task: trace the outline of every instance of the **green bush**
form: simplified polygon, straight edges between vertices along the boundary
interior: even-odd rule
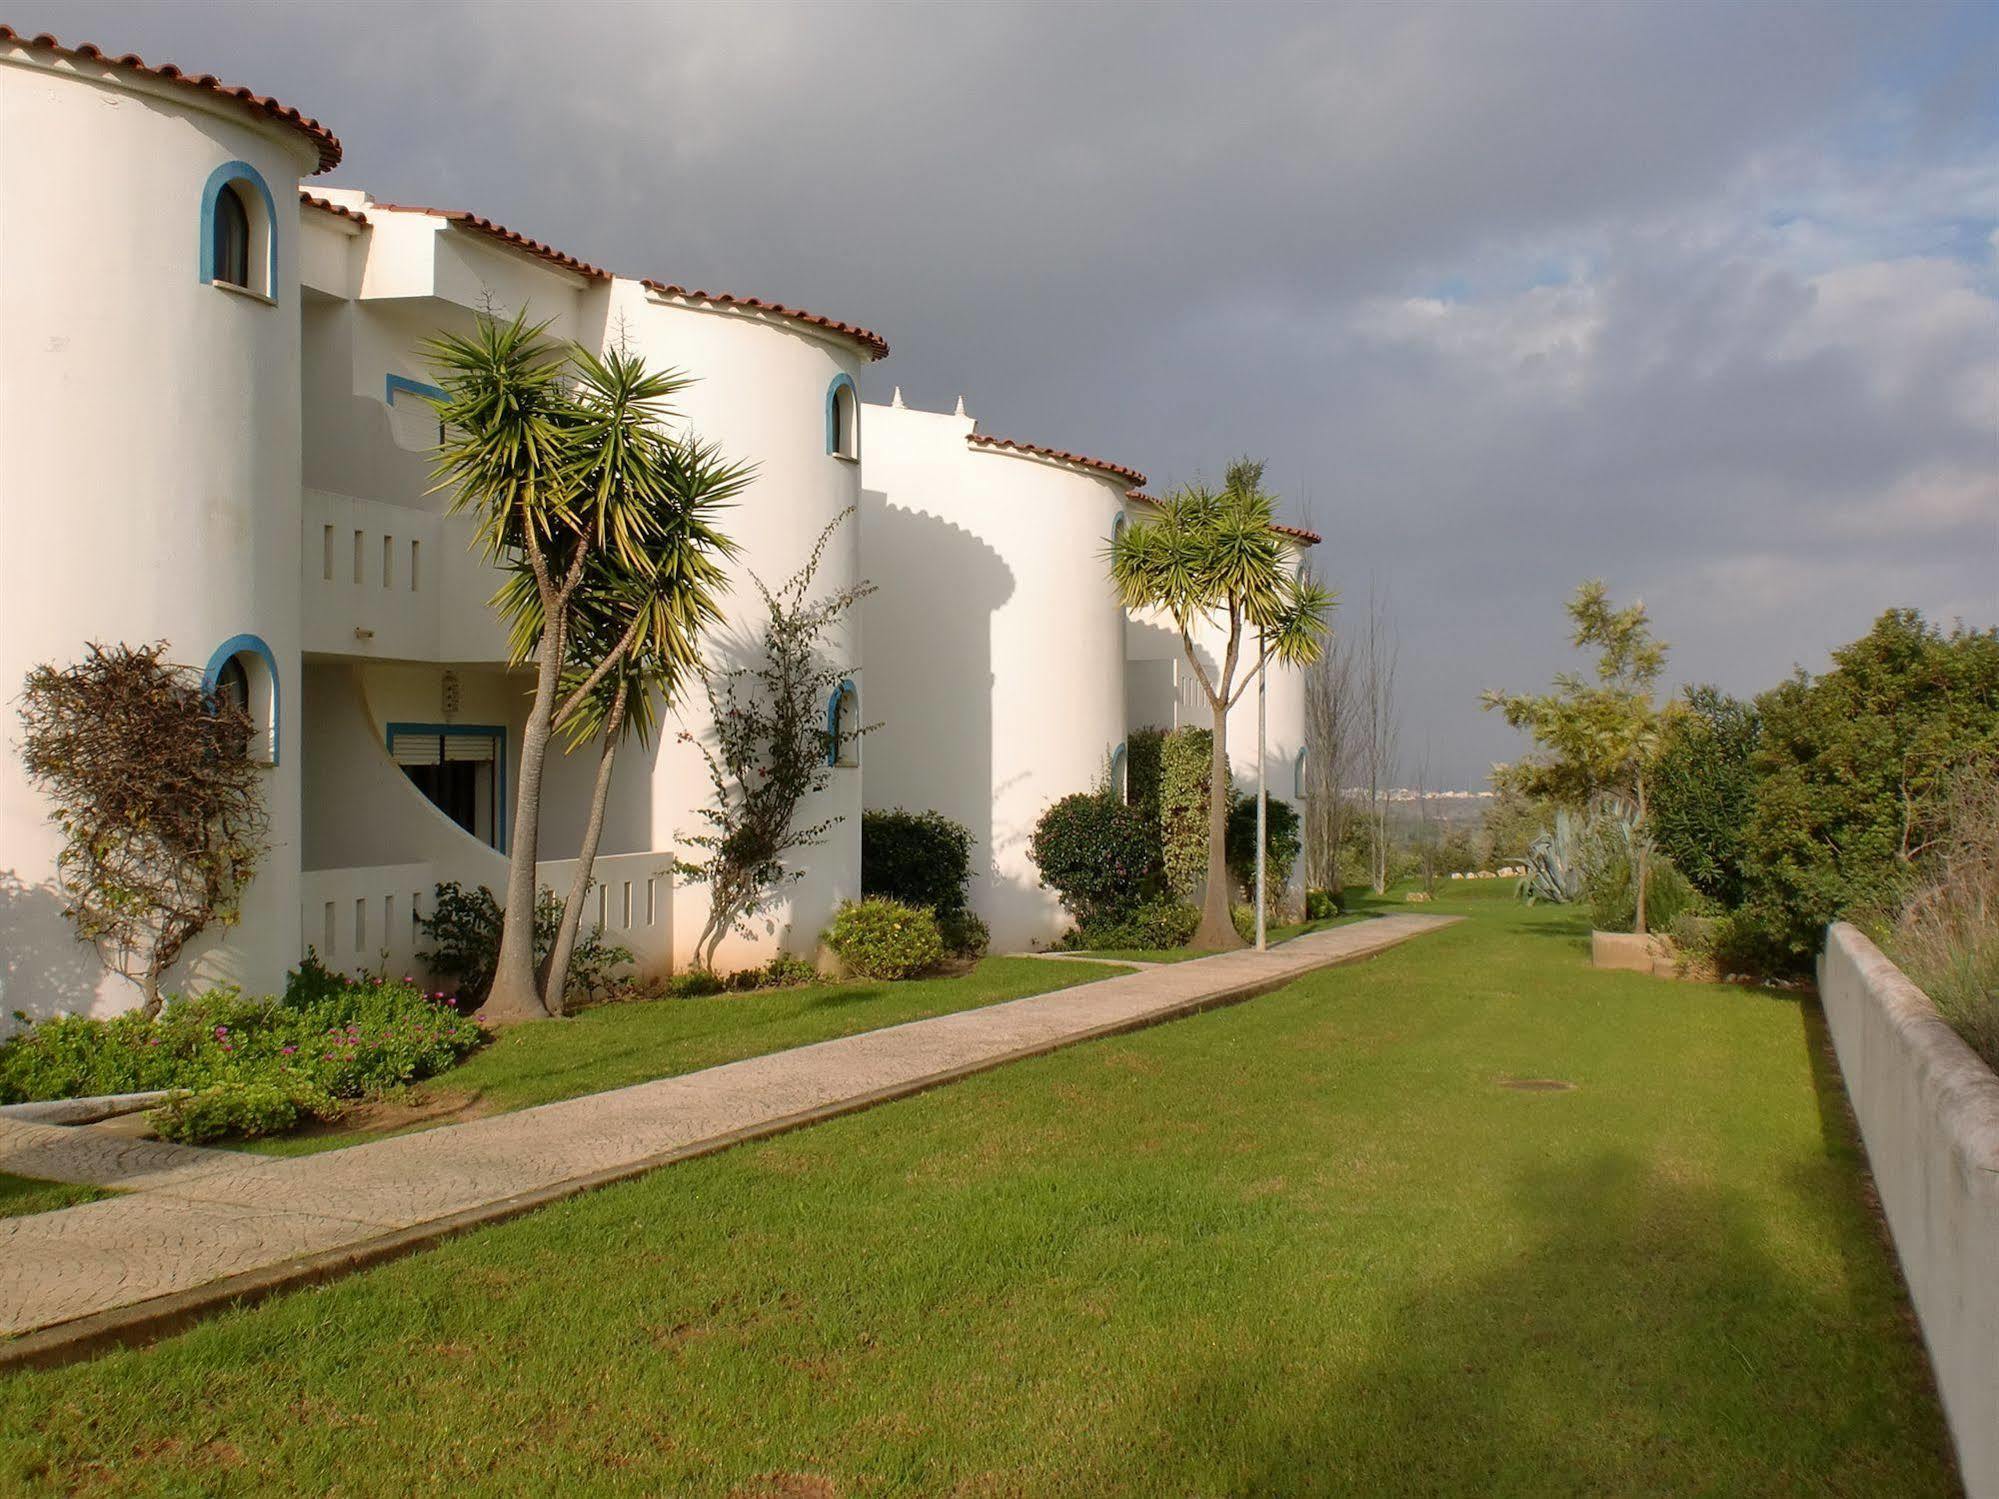
[[[835,915],[825,940],[853,971],[863,977],[892,980],[910,978],[935,969],[944,959],[944,946],[934,914],[926,908],[878,897],[845,903]]]
[[[911,812],[899,808],[863,812],[861,845],[863,894],[879,896],[942,913],[961,910],[966,906],[973,838],[968,828],[936,811]]]
[[[990,932],[986,923],[975,913],[967,908],[938,914],[937,919],[941,937],[947,950],[955,956],[974,959],[984,956],[990,946]]]
[[[1756,707],[1706,685],[1686,688],[1686,711],[1670,725],[1652,776],[1647,819],[1656,844],[1703,894],[1731,908],[1743,897],[1743,839],[1753,811],[1757,776],[1752,760],[1760,734],[1760,720]]]
[[[1206,877],[1212,734],[1211,730],[1185,726],[1166,735],[1161,746],[1161,760],[1158,840],[1162,870],[1168,887],[1178,896],[1190,896]]]
[[[1126,775],[1125,801],[1152,829],[1160,828],[1164,742],[1167,732],[1154,726],[1132,730],[1127,736],[1125,769]]]
[[[1070,932],[1061,945],[1068,950],[1158,950],[1184,947],[1192,938],[1199,922],[1199,911],[1185,903],[1169,897],[1149,901],[1120,916],[1081,924]]]
[[[1594,845],[1585,865],[1584,888],[1594,930],[1629,933],[1635,926],[1637,889],[1634,862],[1619,829],[1613,825],[1594,833]],[[1654,849],[1647,862],[1647,928],[1654,932],[1669,932],[1681,914],[1700,908],[1701,896],[1668,857]]]
[[[1037,824],[1030,843],[1030,854],[1040,871],[1043,884],[1057,891],[1064,906],[1081,922],[1112,920],[1135,907],[1149,894],[1157,873],[1155,845],[1138,812],[1107,796],[1081,792],[1058,801],[1045,812]]]
[[[1267,798],[1265,838],[1266,892],[1273,909],[1287,889],[1302,844],[1299,816],[1290,804],[1274,796]],[[1257,806],[1253,793],[1232,805],[1227,828],[1227,857],[1230,873],[1239,893],[1250,899],[1254,890]]]
[[[305,1117],[328,1119],[337,1117],[341,1107],[336,1100],[308,1088],[297,1088],[270,1082],[228,1081],[193,1091],[174,1093],[163,1105],[149,1112],[148,1121],[160,1138],[192,1145],[230,1136],[250,1138],[288,1132]]]
[[[126,1092],[183,1090],[199,1096],[217,1088],[269,1087],[278,1090],[301,1111],[322,1118],[342,1100],[369,1096],[443,1071],[483,1042],[483,1031],[446,995],[425,993],[410,981],[347,981],[308,957],[280,999],[249,999],[230,988],[172,1001],[152,1020],[135,1011],[107,1020],[62,1016],[35,1023],[0,1047],[0,1102],[13,1103]],[[267,1110],[257,1093],[250,1103],[179,1103],[176,1111],[210,1118],[229,1108]]]
[[[1800,675],[1757,699],[1763,727],[1754,762],[1759,778],[1742,852],[1746,916],[1774,961],[1799,970],[1808,966],[1829,921],[1852,913],[1897,907],[1921,877],[1917,853],[1942,835],[1952,788],[1959,773],[1974,768],[1989,776],[1999,764],[1999,628],[1938,630],[1913,610],[1892,610],[1882,616],[1867,636],[1833,653],[1834,669],[1815,679]]]
[[[483,1004],[497,963],[504,913],[491,891],[483,886],[469,891],[454,881],[436,886],[431,914],[418,916],[418,925],[433,948],[417,955],[439,979],[454,983],[459,993]],[[583,1004],[610,988],[618,968],[632,964],[632,954],[622,946],[605,943],[600,926],[580,928],[568,973],[566,996],[570,1003]],[[563,910],[563,901],[548,889],[537,892],[534,925],[534,956],[538,969],[552,953]]]
[[[1327,920],[1343,913],[1343,896],[1340,892],[1323,889],[1307,890],[1305,902],[1305,913],[1308,920]]]

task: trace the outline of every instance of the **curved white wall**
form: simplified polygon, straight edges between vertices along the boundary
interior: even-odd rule
[[[749,575],[777,588],[805,563],[823,528],[859,502],[859,465],[827,452],[826,397],[836,376],[858,376],[868,360],[855,345],[805,332],[798,324],[669,301],[622,277],[612,285],[606,341],[622,337],[656,366],[672,366],[698,378],[672,402],[689,428],[732,460],[756,463],[756,480],[719,524],[741,549],[731,566],[725,625],[710,634],[705,653],[710,660],[745,659],[761,636],[762,604]],[[862,770],[841,766],[825,791],[799,810],[801,825],[838,817],[821,846],[795,852],[791,862],[805,877],[786,888],[783,905],[748,938],[730,938],[717,953],[718,968],[757,964],[780,948],[809,958],[836,906],[860,893],[859,846]],[[685,835],[709,831],[697,814],[711,797],[707,772],[695,746],[677,741],[676,728],[702,738],[710,728],[705,699],[696,682],[664,725],[652,764],[651,831],[653,849],[674,849]],[[816,576],[815,596],[850,587],[860,578],[860,518],[856,514],[835,533]],[[676,891],[673,915],[676,961],[689,957],[708,911],[704,887],[688,885]],[[864,723],[881,715],[872,697],[872,674],[862,674],[858,619],[830,648],[840,664],[854,667]],[[864,454],[871,436],[864,419],[860,438]]]
[[[1069,924],[1052,891],[1042,888],[1027,847],[1036,820],[1058,798],[1092,787],[1124,735],[1124,623],[1101,556],[1123,503],[1121,482],[1080,466],[969,445],[970,418],[871,405],[862,411],[863,571],[880,588],[865,604],[871,689],[865,717],[883,724],[865,743],[867,805],[939,810],[971,827],[975,840],[971,904],[991,926],[994,951],[1018,949],[1056,937]]]
[[[274,987],[299,951],[299,349],[297,177],[313,163],[289,127],[260,124],[242,107],[84,64],[56,69],[44,54],[0,46],[0,139],[9,143],[0,177],[0,404],[9,428],[0,567],[0,697],[13,698],[31,665],[76,660],[87,642],[170,642],[172,657],[200,669],[228,638],[254,633],[271,647],[280,683],[279,763],[268,772],[271,846],[247,895],[240,927],[207,940],[169,979],[170,987],[227,978],[259,990]],[[57,841],[41,799],[25,782],[11,736],[0,766],[0,924],[6,951],[0,1013],[126,1008],[137,992],[74,942],[51,884]],[[202,193],[216,167],[246,161],[270,186],[277,239],[275,305],[203,282],[200,265]]]

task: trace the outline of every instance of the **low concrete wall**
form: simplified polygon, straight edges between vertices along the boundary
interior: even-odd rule
[[[1831,926],[1818,974],[1823,1007],[1886,1217],[1921,1326],[1970,1499],[1999,1499],[1999,1080],[1938,1015],[1927,998],[1865,935],[1843,923]]]

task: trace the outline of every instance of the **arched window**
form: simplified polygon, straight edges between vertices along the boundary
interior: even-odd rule
[[[1301,747],[1296,757],[1294,767],[1294,794],[1301,802],[1307,794],[1306,770],[1308,750]]]
[[[214,169],[205,185],[201,205],[200,278],[205,282],[274,299],[277,287],[276,214],[274,200],[262,176],[246,162],[232,160]]]
[[[250,223],[247,210],[235,185],[227,183],[216,197],[214,211],[215,279],[245,288],[249,288]]]
[[[827,743],[827,765],[839,767],[854,767],[859,765],[859,725],[857,716],[858,694],[852,680],[843,680],[833,691],[828,701],[826,733]]]
[[[1121,536],[1128,524],[1128,516],[1122,509],[1114,519],[1112,537],[1113,543]]]
[[[212,700],[237,704],[249,713],[252,729],[248,756],[253,762],[274,765],[278,764],[280,696],[275,657],[266,643],[254,634],[235,635],[216,649],[204,670],[203,687]]]
[[[856,461],[859,457],[859,406],[857,390],[851,377],[843,372],[835,377],[828,387],[826,413],[827,452],[835,456]]]
[[[1121,742],[1112,752],[1109,763],[1109,790],[1120,803],[1129,801],[1127,746]]]

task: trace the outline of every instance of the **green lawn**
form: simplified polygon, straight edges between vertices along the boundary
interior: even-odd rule
[[[511,1028],[459,1066],[418,1086],[426,1095],[461,1095],[486,1112],[500,1112],[605,1090],[881,1027],[1104,979],[1125,970],[1028,958],[988,957],[964,975],[892,983],[861,981],[746,994],[599,1006],[569,1019]],[[277,1156],[306,1154],[379,1137],[380,1131],[334,1128],[311,1133],[235,1143],[243,1148]]]
[[[0,1219],[43,1212],[96,1200],[113,1194],[106,1190],[86,1185],[74,1185],[0,1173]]]
[[[410,1259],[210,1321],[155,1347],[7,1380],[0,1412],[0,1489],[198,1493],[1187,1494],[1948,1494],[1954,1489],[1938,1407],[1874,1216],[1816,1011],[1792,997],[1591,971],[1573,914],[1455,895],[1435,904],[1473,919],[1245,1004],[1067,1051],[575,1199]],[[1573,1092],[1509,1091],[1519,1079],[1565,1080]]]

